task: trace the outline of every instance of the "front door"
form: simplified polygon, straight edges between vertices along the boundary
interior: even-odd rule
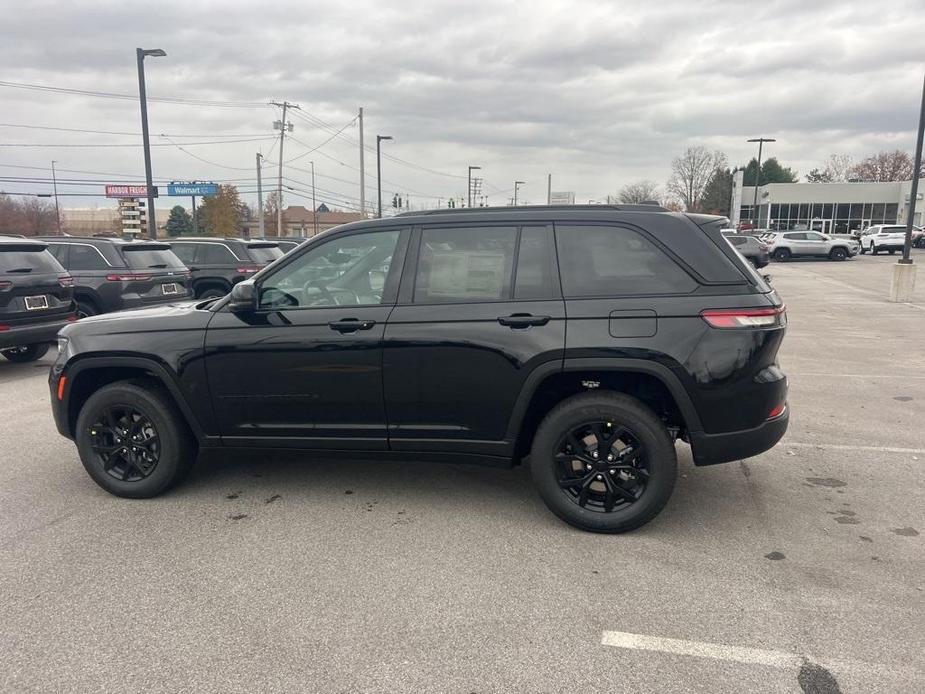
[[[510,456],[514,441],[508,430],[515,401],[530,373],[537,367],[554,371],[560,367],[565,338],[565,311],[558,283],[551,226],[541,225],[469,225],[457,223],[451,226],[426,226],[414,233],[409,261],[418,260],[404,274],[398,303],[386,327],[384,347],[384,375],[391,450],[449,451]]]
[[[805,234],[807,240],[805,244],[806,249],[805,253],[815,255],[825,255],[828,251],[828,245],[826,237],[819,233],[811,231]]]
[[[311,245],[257,281],[257,309],[247,313],[218,312],[210,323],[206,338],[206,364],[214,409],[224,442],[229,445],[271,445],[307,448],[387,450],[387,436],[382,387],[382,335],[395,299],[408,232],[398,229],[351,232]]]

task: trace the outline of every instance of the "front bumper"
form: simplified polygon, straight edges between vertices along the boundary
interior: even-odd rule
[[[53,321],[17,326],[10,326],[10,329],[0,332],[0,349],[26,346],[31,344],[48,343],[55,342],[58,331],[71,322],[67,315]]]
[[[718,434],[708,434],[704,432],[691,432],[689,436],[695,465],[703,466],[735,461],[754,456],[772,448],[783,436],[788,428],[789,418],[789,405],[782,414],[767,421],[755,428]]]

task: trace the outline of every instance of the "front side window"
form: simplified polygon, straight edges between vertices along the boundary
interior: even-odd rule
[[[260,307],[266,309],[374,305],[382,303],[384,287],[393,260],[400,236],[399,230],[355,234],[334,239],[319,245],[272,274],[260,286]]]
[[[819,241],[828,240],[823,235],[816,233],[807,233],[806,236],[808,240],[815,241]]]
[[[429,228],[423,229],[415,283],[414,302],[419,303],[432,303],[509,300],[510,295],[517,231],[517,227],[464,227],[460,228]]]
[[[674,261],[653,243],[639,233],[623,227],[595,225],[556,225],[556,239],[563,292],[568,297],[689,293],[697,287],[697,283]]]

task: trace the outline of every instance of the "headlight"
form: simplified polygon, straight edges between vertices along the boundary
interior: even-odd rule
[[[58,336],[57,339],[57,347],[59,355],[65,353],[67,349],[69,341],[68,337]]]

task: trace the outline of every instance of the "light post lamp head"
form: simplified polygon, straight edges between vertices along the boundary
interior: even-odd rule
[[[143,57],[164,57],[167,55],[165,51],[159,48],[153,49],[139,49],[138,50]]]

